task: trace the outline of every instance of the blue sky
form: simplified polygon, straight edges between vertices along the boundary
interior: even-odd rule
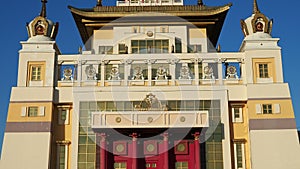
[[[21,48],[20,41],[26,41],[27,37],[26,22],[29,22],[40,13],[41,5],[40,0],[30,0],[22,1],[18,1],[5,1],[5,5],[0,6],[1,25],[0,29],[1,45],[1,63],[0,70],[2,73],[2,79],[0,85],[0,144],[1,146],[4,131],[11,89],[11,87],[16,86],[17,81],[18,61],[18,52]],[[300,1],[294,1],[291,3],[287,1],[271,0],[258,0],[259,7],[260,11],[270,18],[274,18],[272,36],[280,38],[279,44],[282,48],[282,53],[283,67],[285,82],[289,83],[298,128],[300,128],[300,82],[297,68],[298,68],[300,61],[298,40],[300,23],[298,21]],[[77,53],[79,47],[82,43],[76,26],[72,16],[67,6],[70,5],[81,8],[89,8],[94,6],[97,0],[49,0],[47,7],[47,17],[51,20],[60,24],[59,31],[56,41],[60,49],[63,54],[73,53]],[[233,4],[227,15],[219,40],[223,52],[233,52],[238,51],[243,39],[243,35],[240,26],[240,19],[244,19],[252,14],[252,8],[253,0],[202,0],[208,6],[214,6],[223,5],[232,2]],[[107,1],[103,0],[103,4],[113,5],[115,1],[111,0]],[[187,0],[185,4],[195,4],[197,0]]]

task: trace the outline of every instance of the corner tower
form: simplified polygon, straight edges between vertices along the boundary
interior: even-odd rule
[[[245,71],[247,82],[247,112],[249,127],[249,139],[251,166],[252,169],[259,169],[268,168],[277,169],[284,168],[295,169],[300,167],[300,161],[296,158],[300,153],[297,131],[290,93],[288,84],[284,82],[282,66],[282,62],[281,49],[278,45],[279,38],[272,37],[271,33],[273,24],[273,20],[268,18],[267,16],[260,12],[256,0],[253,1],[253,14],[245,20],[241,20],[241,27],[245,37],[242,43],[240,50],[244,55],[245,59]]]
[[[27,24],[28,36],[28,40],[21,42],[22,47],[19,53],[19,61],[17,86],[12,88],[10,101],[4,138],[1,163],[0,168],[4,168],[8,169],[19,168],[27,169],[32,168],[36,168],[45,169],[50,167],[49,163],[51,159],[51,137],[54,99],[55,75],[55,63],[57,56],[60,52],[56,45],[55,40],[58,28],[58,23],[55,23],[46,18],[46,0],[42,0],[42,8],[39,16],[35,17],[31,22]]]

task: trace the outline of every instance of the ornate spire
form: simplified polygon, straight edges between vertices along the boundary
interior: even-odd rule
[[[46,6],[47,0],[41,0],[42,4],[42,8],[40,14],[40,16],[46,18]]]
[[[97,0],[97,6],[102,6],[102,0]]]
[[[203,1],[202,0],[198,0],[198,4],[199,6],[203,6]]]
[[[253,5],[253,14],[260,13],[259,8],[258,10],[257,0],[254,0]]]

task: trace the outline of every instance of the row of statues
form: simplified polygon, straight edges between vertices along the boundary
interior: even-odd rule
[[[190,71],[190,69],[187,64],[182,64],[180,70],[178,79],[181,80],[190,80],[192,79]],[[168,69],[162,66],[159,66],[156,72],[155,80],[168,80],[168,76],[169,74]],[[85,71],[87,78],[87,80],[97,80],[97,73],[95,67],[92,65],[90,65],[86,67]],[[237,70],[235,66],[231,65],[227,67],[226,72],[226,79],[238,79]],[[215,79],[214,73],[214,69],[213,68],[209,66],[205,66],[203,69],[203,75],[202,79]],[[117,66],[113,66],[110,71],[109,76],[107,80],[121,80],[119,69]],[[135,67],[133,71],[133,75],[131,79],[132,80],[144,80],[145,78],[144,79],[143,69],[140,67]],[[73,71],[71,68],[67,67],[63,70],[63,76],[60,80],[67,81],[73,80]]]

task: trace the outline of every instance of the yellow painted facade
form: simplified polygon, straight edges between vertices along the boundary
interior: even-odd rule
[[[271,119],[290,118],[295,118],[291,99],[285,99],[283,100],[249,100],[247,103],[248,107],[249,119]],[[279,104],[280,106],[280,113],[264,114],[263,113],[259,114],[256,113],[256,105],[258,104],[272,104],[273,110],[272,110],[274,113],[274,104]]]
[[[274,58],[254,58],[252,59],[253,73],[253,79],[254,83],[257,83],[257,79],[260,78],[261,78],[260,75],[259,64],[267,64],[268,66],[268,77],[266,78],[272,78],[274,83],[275,81],[276,83],[276,70]]]
[[[193,29],[189,29],[189,37],[192,38],[206,38],[207,36],[206,32],[207,33],[205,28],[191,28]]]
[[[250,156],[251,156],[249,140],[249,121],[247,105],[240,103],[242,104],[232,105],[230,106],[233,107],[238,106],[238,107],[242,106],[242,122],[234,122],[232,123],[233,133],[233,141],[238,140],[245,144],[244,145],[245,161],[246,169],[248,169],[251,167]],[[231,119],[233,115],[232,111],[234,111],[231,108]]]
[[[52,102],[32,102],[28,103],[10,103],[9,105],[7,118],[7,122],[51,122],[52,120],[52,116],[53,106]],[[23,110],[25,106],[26,107],[28,111],[28,107],[41,107],[43,106],[45,111],[44,116],[28,117],[28,112],[27,112],[26,111],[26,116],[22,116],[22,108]],[[40,111],[39,109],[38,111]]]
[[[53,141],[54,145],[58,141],[71,141],[71,142],[68,146],[68,163],[67,168],[70,169],[71,169],[71,165],[72,159],[71,161],[72,147],[72,116],[73,112],[72,105],[68,105],[67,107],[69,107],[68,122],[70,123],[66,124],[59,124],[59,112],[57,107],[54,109],[53,114],[54,114],[52,123],[54,123],[53,128],[53,133],[55,133],[55,135],[53,135]],[[55,146],[52,146],[52,152],[55,154],[57,154],[57,145]],[[56,166],[57,162],[57,159],[52,159],[52,166]]]
[[[44,84],[41,85],[44,86],[45,76],[45,71],[46,69],[45,64],[47,63],[43,62],[39,62],[31,61],[32,62],[28,62],[27,69],[27,87],[28,85],[29,87],[30,81],[40,81]],[[35,68],[37,68],[38,67],[41,69],[38,72],[33,70]]]
[[[95,30],[94,33],[94,38],[95,40],[100,39],[113,39],[114,35],[113,34],[113,30],[103,30],[99,29],[101,30]]]

